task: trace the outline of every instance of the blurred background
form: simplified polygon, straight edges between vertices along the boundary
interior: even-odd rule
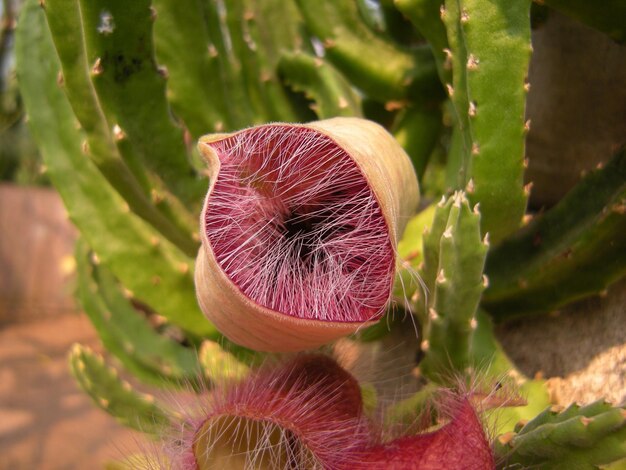
[[[118,457],[135,446],[132,432],[118,425],[104,413],[94,407],[88,397],[77,388],[67,368],[67,351],[72,343],[81,342],[101,350],[92,327],[85,317],[81,315],[73,298],[73,246],[76,235],[58,195],[50,185],[36,147],[30,136],[16,78],[13,48],[15,26],[21,3],[17,0],[3,0],[0,4],[0,378],[0,469],[75,469],[100,468],[107,459]]]

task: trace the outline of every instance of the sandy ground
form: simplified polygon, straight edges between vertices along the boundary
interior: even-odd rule
[[[548,378],[553,402],[566,405],[572,402],[587,403],[603,397],[615,404],[626,404],[626,278],[610,287],[604,296],[590,298],[579,302],[551,315],[530,318],[502,325],[497,332],[503,346],[516,365],[528,376],[538,375]]]
[[[0,330],[0,470],[46,470],[101,469],[107,460],[120,457],[137,446],[135,433],[120,426],[106,413],[94,407],[87,395],[79,390],[69,372],[67,364],[67,352],[74,341],[88,345],[97,350],[101,350],[96,335],[85,316],[76,314],[66,314],[55,318],[6,326]]]

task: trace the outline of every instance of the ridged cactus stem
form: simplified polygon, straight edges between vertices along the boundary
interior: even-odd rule
[[[192,278],[193,260],[182,252],[153,227],[131,212],[128,205],[80,149],[85,134],[76,128],[74,114],[66,96],[55,82],[60,67],[46,23],[44,14],[36,0],[28,0],[22,10],[16,40],[17,73],[25,106],[31,115],[29,126],[41,151],[51,179],[58,189],[65,204],[70,218],[80,229],[87,242],[96,252],[101,262],[112,270],[114,274],[136,298],[156,310],[174,323],[195,334],[213,336],[216,332],[212,325],[202,316],[197,306]]]
[[[132,146],[126,145],[127,138],[117,123],[108,121],[91,81],[85,46],[83,40],[78,40],[81,36],[81,19],[78,2],[74,0],[53,0],[46,3],[45,12],[62,68],[62,73],[59,78],[78,120],[86,135],[82,149],[126,201],[133,212],[160,230],[163,235],[189,254],[196,250],[191,235],[191,226],[184,219],[185,210],[175,215],[169,201],[164,198],[155,201],[152,196],[156,193],[166,194],[166,190],[153,178],[146,171]]]
[[[167,84],[167,96],[173,108],[195,140],[206,132],[218,132],[236,126],[231,115],[232,106],[228,106],[227,95],[221,75],[219,59],[210,35],[211,26],[207,22],[205,13],[206,5],[195,0],[153,0],[152,6],[155,17],[154,31],[155,49],[158,62],[167,69],[169,76]],[[216,33],[221,34],[219,28]]]
[[[317,1],[297,0],[308,28],[323,42],[327,58],[358,87],[371,97],[383,102],[411,99],[420,100],[429,100],[439,95],[440,90],[435,64],[429,48],[406,49],[376,35],[360,21],[356,4],[348,0],[321,0]]]
[[[452,82],[445,85],[455,110],[456,121],[462,137],[462,164],[457,183],[457,188],[466,189],[470,200],[481,205],[483,234],[489,232],[495,244],[520,226],[526,208],[527,192],[523,186],[524,160],[524,138],[528,125],[524,120],[527,73],[531,51],[530,38],[530,1],[526,0],[512,3],[506,0],[487,2],[480,0],[447,0],[440,12],[447,30],[449,46],[447,61],[452,69]]]
[[[441,19],[440,11],[443,4],[443,0],[395,0],[395,5],[402,13],[406,15],[420,33],[427,39],[435,58],[440,79],[444,83],[450,83],[451,79],[451,72],[446,53],[449,48],[446,29]]]
[[[129,383],[119,378],[117,371],[105,364],[103,358],[86,347],[76,344],[70,350],[69,359],[71,371],[80,386],[92,399],[96,405],[116,418],[123,424],[144,433],[159,435],[166,431],[170,423],[169,412],[156,402],[153,396],[139,393],[134,390]]]
[[[534,467],[562,470],[571,469],[595,469],[622,460],[626,458],[626,409],[619,407],[614,407],[603,401],[598,401],[586,406],[573,405],[562,411],[557,407],[550,407],[526,424],[521,423],[515,431],[501,436],[496,440],[496,452],[502,460],[500,468],[507,469]]]
[[[577,299],[606,289],[608,285],[623,276],[626,270],[626,151],[623,147],[608,164],[591,172],[554,207],[531,221],[521,230],[490,253],[487,260],[486,271],[492,281],[484,296],[484,307],[498,319],[502,320],[521,315],[547,312]]]
[[[280,73],[286,83],[296,91],[302,92],[314,102],[313,110],[320,119],[342,116],[351,117],[361,117],[360,103],[361,99],[347,80],[328,63],[322,59],[303,52],[285,52],[278,65]]]
[[[294,105],[277,75],[277,65],[283,51],[288,50],[311,50],[302,37],[302,18],[294,2],[281,0],[266,0],[262,2],[250,0],[242,0],[238,2],[227,2],[227,9],[232,10],[234,24],[230,29],[234,49],[241,61],[251,104],[258,100],[256,123],[275,121],[298,122],[309,117]],[[281,27],[275,26],[281,23]]]
[[[78,279],[78,297],[82,307],[94,326],[103,344],[111,354],[115,355],[126,368],[146,383],[163,386],[182,386],[194,384],[200,376],[200,365],[194,351],[165,336],[159,334],[143,315],[134,308],[131,302],[124,294],[120,286],[106,267],[94,263],[95,258],[83,240],[79,240],[76,249],[76,259]]]
[[[203,192],[205,183],[195,176],[190,163],[181,128],[172,120],[171,113],[166,97],[166,71],[158,67],[154,53],[152,34],[154,20],[150,0],[140,0],[129,3],[124,1],[79,1],[82,18],[82,27],[93,84],[108,119],[115,121],[130,140],[147,168],[155,172],[170,191],[190,207],[197,205]]]
[[[438,105],[430,106],[417,105],[404,108],[400,113],[397,120],[392,129],[394,136],[410,156],[420,182],[422,181],[432,153],[439,139],[442,126],[442,116]]]
[[[428,311],[424,314],[423,333],[421,348],[425,356],[419,367],[423,373],[436,380],[446,379],[445,373],[451,371],[463,371],[470,366],[470,352],[473,334],[477,326],[476,311],[484,287],[483,270],[488,244],[480,238],[480,214],[470,208],[469,203],[462,192],[457,192],[437,209],[434,219],[433,230],[424,237],[425,264],[424,271],[428,276],[425,281],[431,290]],[[427,251],[438,243],[438,257]]]

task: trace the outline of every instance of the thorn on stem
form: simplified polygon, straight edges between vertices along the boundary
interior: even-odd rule
[[[101,58],[97,58],[91,70],[92,75],[97,76],[102,74],[103,73],[103,69],[102,62]]]
[[[479,60],[475,55],[471,54],[469,54],[466,66],[468,70],[473,71],[478,70],[480,61]]]

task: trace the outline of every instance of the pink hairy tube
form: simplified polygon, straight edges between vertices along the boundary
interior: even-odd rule
[[[247,129],[231,134],[208,135],[201,139],[199,148],[209,167],[210,184],[201,218],[202,246],[198,255],[195,274],[198,299],[202,310],[223,334],[236,343],[260,351],[297,351],[319,346],[374,322],[382,315],[389,299],[395,272],[397,240],[407,220],[415,211],[419,198],[418,183],[409,158],[391,136],[377,124],[357,118],[336,118],[304,125],[275,123]]]

